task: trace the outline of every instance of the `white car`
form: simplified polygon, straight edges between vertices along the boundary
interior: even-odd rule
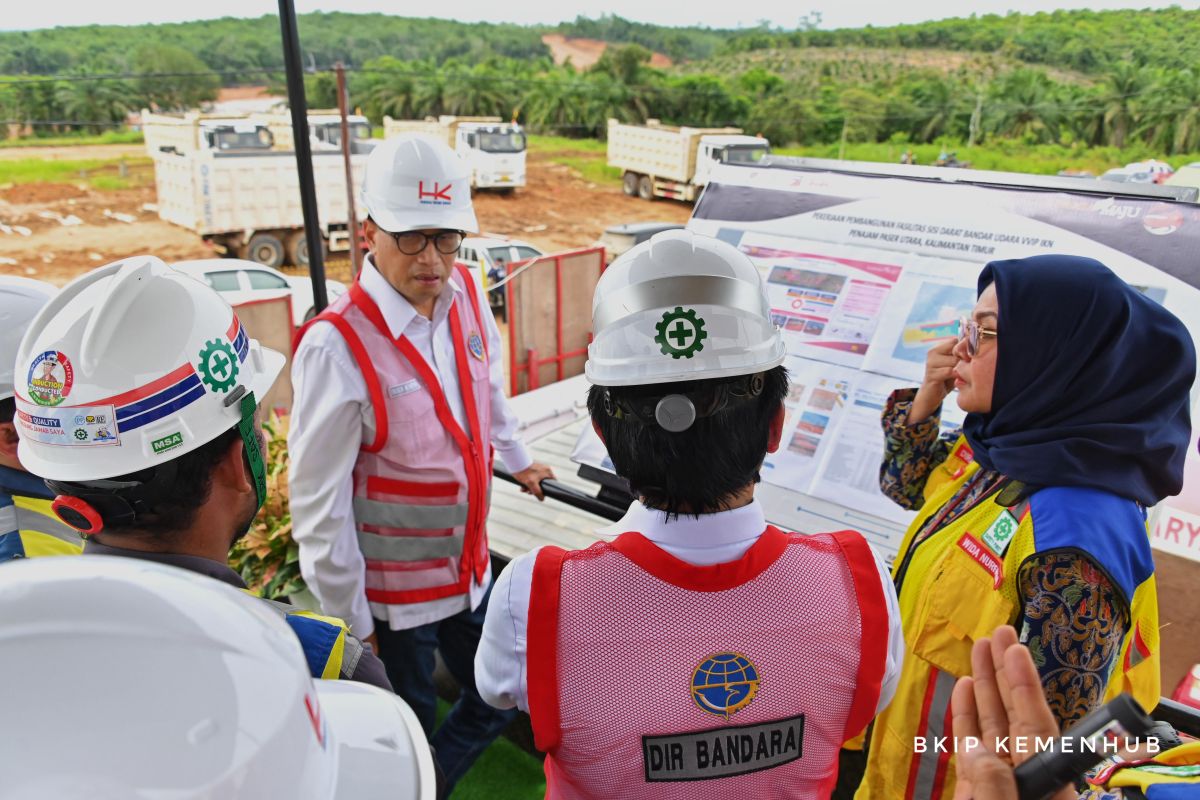
[[[316,315],[310,278],[289,276],[275,269],[247,260],[222,258],[175,262],[174,267],[206,283],[221,294],[233,305],[253,300],[260,295],[286,289],[291,293],[293,324],[299,326]],[[326,280],[328,298],[330,302],[347,291],[347,287],[340,281]]]
[[[507,275],[507,264],[543,256],[544,252],[530,243],[495,235],[464,238],[457,260],[479,276],[485,288]],[[488,293],[489,304],[500,319],[506,318],[503,291],[497,291]]]

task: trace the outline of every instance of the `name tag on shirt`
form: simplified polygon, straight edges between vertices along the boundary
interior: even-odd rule
[[[754,725],[738,726],[671,735],[642,737],[645,780],[649,782],[663,782],[709,780],[744,774],[783,765],[801,758],[803,754],[804,714],[794,717]]]
[[[408,394],[417,391],[421,388],[421,383],[419,379],[413,379],[404,383],[388,387],[388,396],[393,398]]]

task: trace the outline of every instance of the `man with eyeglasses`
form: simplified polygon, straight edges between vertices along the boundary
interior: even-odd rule
[[[352,289],[302,330],[292,366],[295,399],[289,436],[291,508],[302,574],[326,613],[348,620],[355,634],[378,648],[394,687],[419,716],[451,788],[515,713],[496,711],[482,701],[475,687],[473,661],[481,633],[492,578],[486,530],[493,454],[498,456],[529,492],[543,500],[539,482],[554,475],[546,465],[533,463],[517,435],[518,421],[505,399],[500,336],[481,286],[455,259],[465,233],[479,230],[471,202],[469,168],[447,145],[412,133],[383,141],[368,158],[361,197],[369,215],[363,227],[371,250]],[[462,688],[462,695],[436,733],[435,649]]]

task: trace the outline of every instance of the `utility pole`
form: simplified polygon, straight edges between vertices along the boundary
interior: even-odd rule
[[[335,68],[337,80],[338,107],[340,116],[341,134],[341,146],[343,158],[347,198],[348,230],[350,241],[353,274],[357,277],[362,263],[359,232],[355,206],[355,196],[351,155],[352,142],[349,134],[348,111],[348,94],[344,66],[339,60]]]
[[[293,0],[278,0],[284,55],[289,105],[291,116],[302,209],[308,253],[308,266],[312,286],[315,311],[319,314],[328,304],[324,264],[324,245],[319,221],[307,118],[307,112],[301,52]]]

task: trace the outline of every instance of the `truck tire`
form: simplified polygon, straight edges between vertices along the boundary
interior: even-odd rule
[[[639,175],[631,171],[626,171],[623,176],[622,187],[624,194],[632,197],[638,195],[638,187]]]
[[[653,182],[652,178],[647,175],[643,175],[638,182],[638,196],[645,200],[654,200]]]
[[[285,249],[283,243],[276,234],[268,232],[259,232],[252,236],[247,246],[246,257],[250,260],[272,268],[278,268],[284,263]]]
[[[308,251],[308,243],[303,230],[292,232],[288,237],[286,245],[287,261],[294,266],[307,268],[309,264]],[[322,238],[322,255],[328,255],[328,246]]]

